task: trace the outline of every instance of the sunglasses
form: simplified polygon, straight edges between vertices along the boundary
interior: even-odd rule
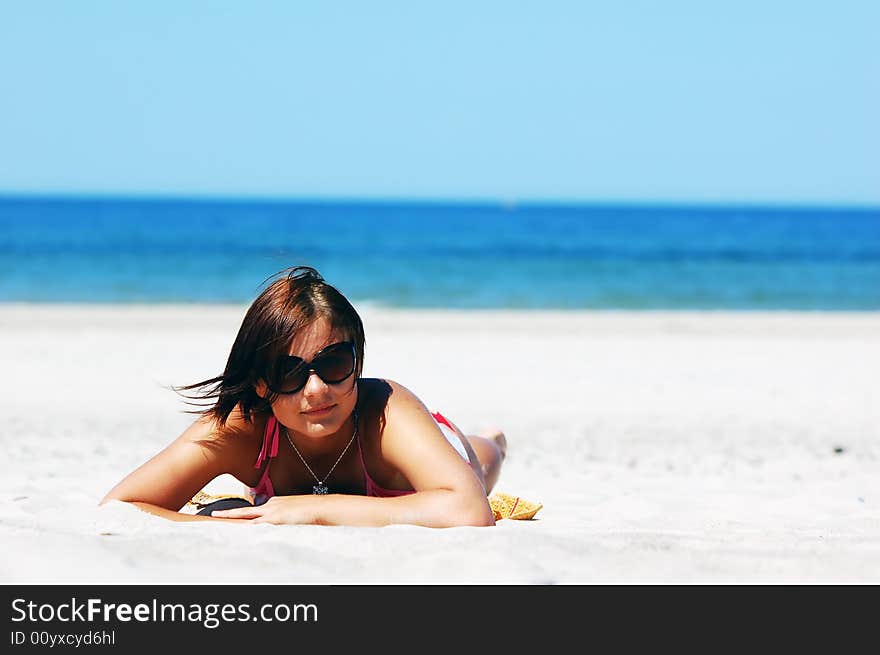
[[[268,385],[272,392],[278,394],[294,394],[301,390],[306,384],[312,371],[326,384],[338,384],[351,376],[355,369],[356,359],[356,352],[353,342],[340,342],[328,346],[320,351],[308,362],[298,357],[288,355],[279,359],[274,368],[274,372]]]

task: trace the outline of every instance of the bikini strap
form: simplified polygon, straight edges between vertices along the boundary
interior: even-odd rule
[[[273,458],[277,456],[279,445],[279,429],[277,420],[273,414],[267,421],[260,452],[254,466],[255,469],[259,469],[267,458]]]

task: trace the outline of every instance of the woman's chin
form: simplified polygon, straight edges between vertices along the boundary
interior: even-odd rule
[[[344,429],[353,409],[347,407],[342,403],[335,403],[326,409],[317,411],[299,413],[289,425],[291,429],[309,438],[320,438],[333,435]]]
[[[331,413],[331,415],[311,417],[305,417],[300,423],[301,429],[297,431],[301,431],[307,437],[320,438],[334,434],[340,430],[343,426],[344,421],[339,420],[339,418]]]

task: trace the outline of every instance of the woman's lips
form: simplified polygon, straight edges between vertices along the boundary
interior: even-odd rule
[[[309,416],[322,414],[329,412],[332,408],[336,406],[335,404],[331,404],[315,408],[310,410],[304,411],[302,413]]]

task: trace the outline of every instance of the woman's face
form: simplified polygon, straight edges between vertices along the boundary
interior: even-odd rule
[[[357,387],[355,374],[336,384],[330,384],[323,381],[315,372],[311,372],[303,388],[295,393],[278,396],[272,406],[275,417],[290,431],[306,437],[320,438],[334,435],[343,428],[354,410],[357,400]],[[341,334],[332,332],[328,320],[320,318],[297,334],[291,345],[288,354],[310,362],[323,348],[346,340]],[[262,379],[256,386],[257,393],[264,397],[268,390]]]

